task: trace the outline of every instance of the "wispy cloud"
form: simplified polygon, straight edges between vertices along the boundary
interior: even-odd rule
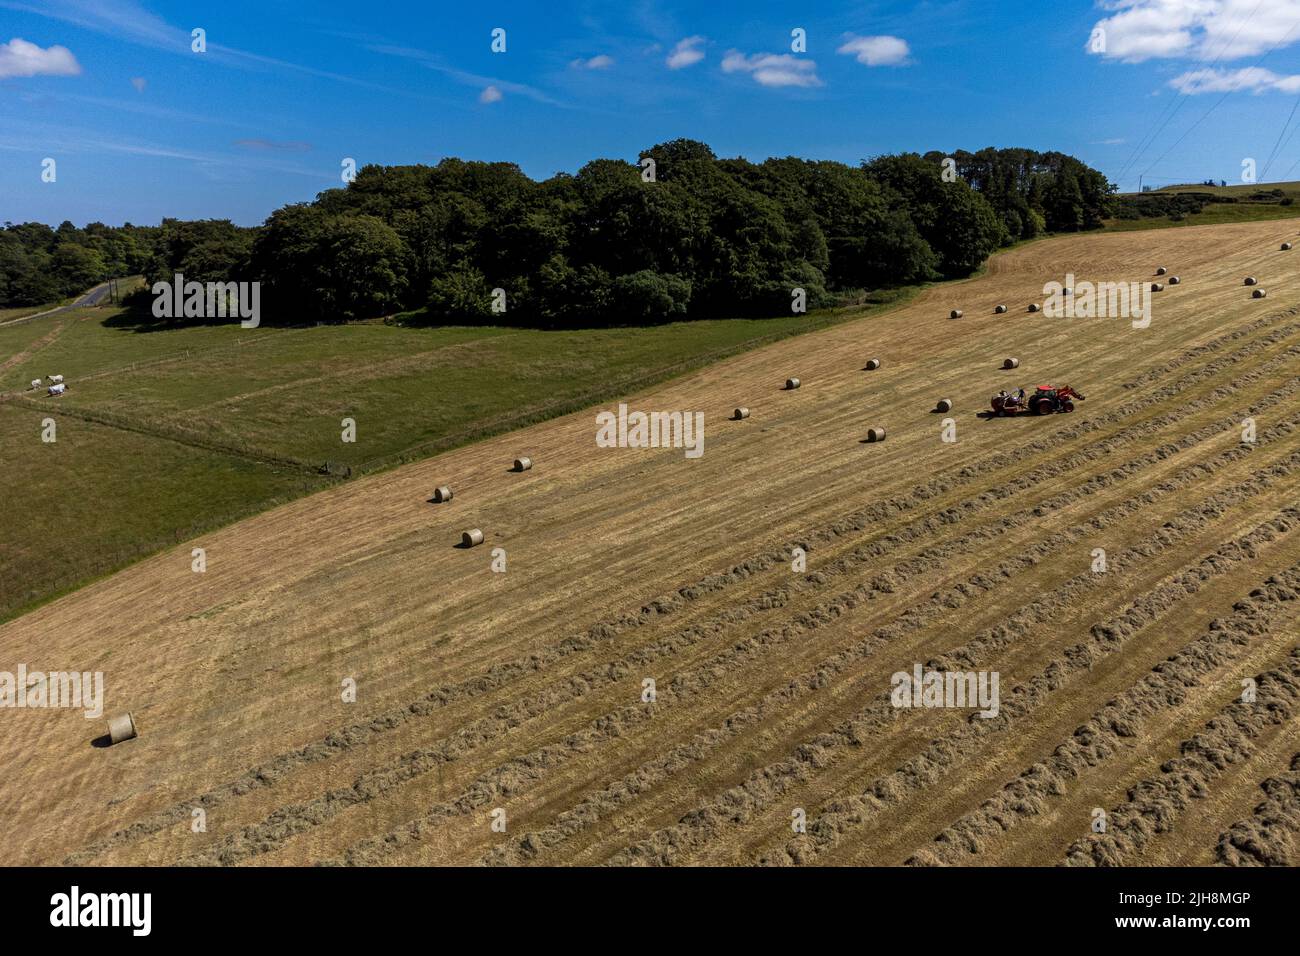
[[[1253,67],[1235,70],[1207,69],[1186,72],[1170,80],[1169,85],[1183,94],[1190,95],[1219,92],[1249,92],[1260,94],[1270,91],[1289,93],[1300,93],[1300,75],[1283,76],[1266,69]]]
[[[296,141],[278,141],[261,138],[245,138],[234,141],[234,145],[247,149],[284,152],[309,152],[313,147],[311,143]]]
[[[173,49],[189,53],[190,41],[189,31],[172,26],[133,0],[42,0],[38,5],[18,0],[0,0],[0,6],[65,22],[86,29],[107,34],[135,43],[163,49]]]
[[[728,51],[722,62],[722,70],[727,73],[750,73],[756,82],[765,87],[816,87],[824,85],[816,74],[816,61],[787,54],[758,53],[748,56],[736,51]]]
[[[680,40],[672,49],[665,61],[669,69],[676,70],[690,66],[703,60],[705,55],[701,47],[708,41],[702,36],[695,35]]]
[[[51,76],[73,76],[82,73],[81,66],[68,48],[58,45],[43,48],[20,38],[14,38],[6,44],[0,44],[0,79],[16,77]]]
[[[486,87],[494,88],[498,94],[509,93],[524,96],[548,105],[569,109],[574,108],[531,86],[472,73],[447,65],[441,57],[420,49],[385,43],[366,43],[364,48],[379,54],[410,59],[465,85],[478,88],[486,93]]]
[[[331,80],[392,95],[399,95],[425,100],[430,98],[419,93],[375,83],[349,75],[283,60],[211,42],[210,36],[205,54],[192,53],[190,31],[170,24],[133,0],[43,0],[39,6],[17,0],[0,0],[0,7],[35,14],[108,35],[120,40],[185,56],[205,56],[217,62],[246,69],[268,69],[288,71]]]
[[[280,172],[325,181],[337,177],[337,169],[287,165],[282,162],[243,156],[199,152],[142,141],[103,138],[86,129],[53,128],[46,126],[25,131],[11,124],[0,139],[0,149],[30,152],[39,150],[42,155],[79,154],[105,152],[191,163],[210,168],[223,167]]]
[[[853,55],[858,63],[871,67],[907,65],[910,61],[911,50],[907,41],[899,37],[887,35],[871,36],[850,36],[836,51],[842,55]]]
[[[614,58],[606,54],[599,54],[587,59],[579,58],[570,62],[570,67],[575,69],[596,70],[606,70],[613,66],[614,62]]]

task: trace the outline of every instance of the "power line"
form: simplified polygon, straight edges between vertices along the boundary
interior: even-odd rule
[[[1126,164],[1119,174],[1121,178],[1145,151],[1149,148],[1177,114],[1181,107],[1191,95],[1181,90],[1179,98],[1173,101],[1173,110],[1164,119],[1149,137],[1144,137],[1143,143]],[[1210,66],[1211,70],[1219,64],[1223,56],[1263,5],[1264,0],[1260,0],[1246,20],[1242,22],[1234,36],[1222,46],[1218,54]]]
[[[1269,155],[1260,178],[1266,180],[1268,171],[1281,146],[1283,139],[1300,104],[1300,96],[1298,96],[1291,109],[1291,111],[1279,134],[1278,139]]]
[[[1168,156],[1186,137],[1193,130],[1212,114],[1227,98],[1234,90],[1228,90],[1217,102],[1190,127],[1152,164],[1152,168]],[[1285,37],[1265,51],[1255,62],[1252,66],[1257,67],[1274,51],[1287,43],[1300,25],[1300,20],[1297,20]],[[1238,36],[1245,25],[1245,22],[1238,32]],[[1256,6],[1256,11],[1260,8]]]

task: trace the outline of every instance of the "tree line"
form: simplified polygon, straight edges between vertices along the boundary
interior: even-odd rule
[[[434,166],[365,166],[346,187],[323,191],[314,202],[278,208],[259,228],[242,228],[225,221],[164,221],[153,237],[144,272],[151,283],[182,271],[188,281],[260,280],[269,321],[332,321],[408,312],[411,322],[522,324],[556,327],[627,325],[697,318],[790,314],[793,290],[802,288],[808,309],[831,304],[854,292],[971,275],[997,248],[1044,234],[1100,228],[1114,190],[1101,174],[1068,155],[1016,149],[880,156],[854,166],[832,161],[719,159],[704,143],[681,139],[649,148],[638,163],[603,158],[542,181],[532,180],[514,164],[446,159]]]
[[[0,308],[28,306],[55,302],[80,293],[109,278],[140,274],[152,257],[160,227],[139,227],[129,224],[119,227],[110,227],[98,222],[79,228],[66,221],[56,228],[39,223],[5,224],[0,231]]]

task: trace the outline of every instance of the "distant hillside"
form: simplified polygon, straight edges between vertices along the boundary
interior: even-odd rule
[[[1255,221],[1300,217],[1300,182],[1221,186],[1194,184],[1173,185],[1142,193],[1119,194],[1113,197],[1111,215],[1106,222],[1106,228],[1113,230],[1160,228],[1188,224],[1203,225]]]

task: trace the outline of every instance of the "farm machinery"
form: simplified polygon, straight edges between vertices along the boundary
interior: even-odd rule
[[[1085,401],[1085,396],[1067,385],[1062,386],[1040,385],[1028,396],[1023,388],[1013,392],[1001,391],[990,400],[994,416],[1013,416],[1026,413],[1041,415],[1072,412],[1075,406],[1073,400]]]

